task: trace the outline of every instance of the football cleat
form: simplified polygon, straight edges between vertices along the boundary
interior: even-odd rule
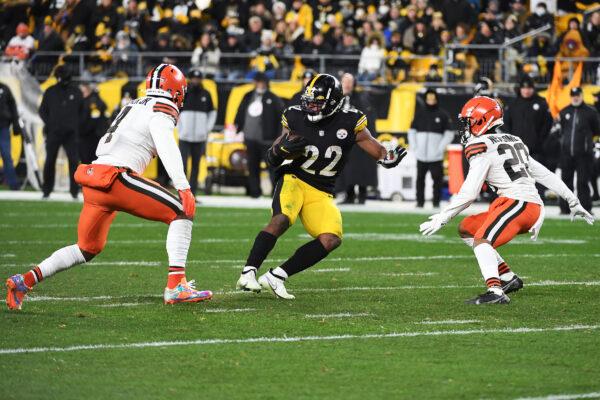
[[[188,302],[197,302],[211,299],[213,295],[211,291],[208,290],[204,291],[195,290],[195,281],[193,280],[188,282],[184,277],[179,284],[174,288],[165,288],[164,293],[164,304],[172,304]]]
[[[33,289],[29,287],[25,284],[22,274],[18,274],[10,277],[6,280],[7,294],[6,303],[9,309],[14,309],[21,310],[23,300],[27,293]]]
[[[237,282],[236,286],[236,290],[251,291],[258,293],[261,291],[262,287],[256,279],[256,275],[257,269],[253,267],[246,267],[242,273],[241,273],[240,277]]]
[[[499,294],[492,290],[488,290],[487,292],[465,302],[465,303],[470,304],[474,304],[478,305],[485,304],[507,304],[510,302],[510,298],[503,293]]]
[[[515,292],[523,288],[523,282],[517,275],[513,275],[515,276],[511,279],[507,281],[501,281],[502,287],[502,289],[506,295],[507,294],[513,292]]]
[[[271,291],[276,297],[290,300],[295,298],[295,296],[288,293],[284,285],[285,281],[272,274],[271,270],[263,275],[258,279],[259,284],[266,290]]]

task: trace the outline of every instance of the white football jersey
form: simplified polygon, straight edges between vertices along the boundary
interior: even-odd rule
[[[153,97],[143,97],[132,101],[122,109],[105,134],[100,140],[96,152],[97,159],[92,163],[97,164],[111,165],[129,168],[139,174],[143,173],[155,156],[159,156],[176,189],[181,190],[190,187],[183,171],[183,165],[180,153],[174,138],[173,132],[178,118],[178,110],[175,104],[168,99]]]
[[[536,181],[530,170],[530,163],[529,150],[519,137],[505,133],[494,133],[475,137],[467,143],[464,154],[471,165],[478,158],[485,159],[473,165],[477,168],[487,169],[485,181],[499,196],[543,205],[535,185]]]

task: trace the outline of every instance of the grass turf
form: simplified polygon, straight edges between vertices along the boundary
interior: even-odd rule
[[[467,306],[462,301],[483,291],[481,279],[472,252],[456,237],[456,221],[428,241],[418,236],[417,228],[424,216],[356,213],[344,213],[345,243],[322,263],[290,279],[287,289],[298,297],[294,302],[279,301],[267,294],[238,294],[232,290],[256,233],[269,218],[269,210],[199,208],[189,256],[188,277],[197,279],[199,287],[218,292],[210,303],[162,306],[161,295],[166,277],[165,226],[120,214],[115,220],[106,250],[91,263],[59,274],[38,286],[20,312],[0,312],[0,399],[23,398],[181,398],[508,398],[600,392],[600,329],[515,332],[520,328],[542,328],[600,325],[599,228],[562,220],[547,220],[537,244],[523,236],[500,250],[507,261],[526,281],[526,289],[513,295],[510,306]],[[61,246],[75,242],[79,204],[30,202],[0,202],[0,270],[4,277],[25,270]],[[275,266],[308,239],[299,222],[280,240],[264,267]],[[163,341],[168,343],[151,347],[98,349],[6,354],[5,349],[91,345],[114,345]],[[256,342],[208,342],[212,339],[242,339],[267,338]],[[267,339],[311,336],[314,340],[271,342]],[[171,346],[173,341],[193,341],[197,344]],[[360,337],[368,334],[384,336],[400,332],[400,337]],[[353,335],[354,337],[322,340],[326,337]]]

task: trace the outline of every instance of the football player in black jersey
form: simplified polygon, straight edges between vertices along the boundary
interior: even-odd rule
[[[282,116],[282,135],[275,140],[267,155],[268,163],[277,168],[278,178],[273,197],[271,221],[258,234],[236,286],[238,289],[258,292],[262,289],[270,289],[278,298],[291,299],[295,297],[286,291],[284,283],[288,277],[312,266],[324,258],[342,243],[342,221],[341,214],[333,199],[335,181],[344,165],[352,147],[356,143],[386,168],[396,167],[406,154],[406,149],[400,146],[389,151],[372,137],[367,127],[367,118],[361,111],[354,109],[342,109],[343,97],[340,82],[333,76],[326,74],[317,74],[305,87],[300,106],[292,106],[285,110]],[[257,271],[282,234],[295,222],[299,216],[306,230],[314,239],[297,249],[295,253],[280,266],[264,274],[257,280]]]

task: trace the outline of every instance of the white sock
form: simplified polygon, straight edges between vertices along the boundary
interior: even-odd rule
[[[461,237],[461,238],[466,245],[471,248],[473,247],[474,242],[474,238],[467,238]]]
[[[52,255],[41,262],[38,266],[44,278],[47,278],[61,271],[86,262],[86,261],[81,251],[77,245],[71,245],[55,251]]]
[[[512,279],[515,275],[512,271],[510,271],[506,273],[500,275],[501,280],[504,281],[508,281]],[[498,266],[505,262],[504,260],[496,250],[496,255]]]
[[[486,243],[481,243],[474,248],[474,252],[478,262],[483,278],[487,284],[490,279],[494,279],[498,281],[498,285],[500,280],[498,273],[498,264],[496,256],[496,252],[490,244]]]
[[[284,278],[284,280],[288,278],[288,276],[287,272],[280,267],[277,267],[272,270],[272,274],[276,275],[280,277]]]
[[[257,268],[252,266],[245,266],[243,269],[242,273],[246,273],[250,271],[254,271],[255,275],[256,274]]]
[[[166,242],[166,246],[169,262],[169,266],[174,267],[186,267],[187,256],[191,240],[193,223],[191,220],[184,219],[173,220],[169,226]]]

